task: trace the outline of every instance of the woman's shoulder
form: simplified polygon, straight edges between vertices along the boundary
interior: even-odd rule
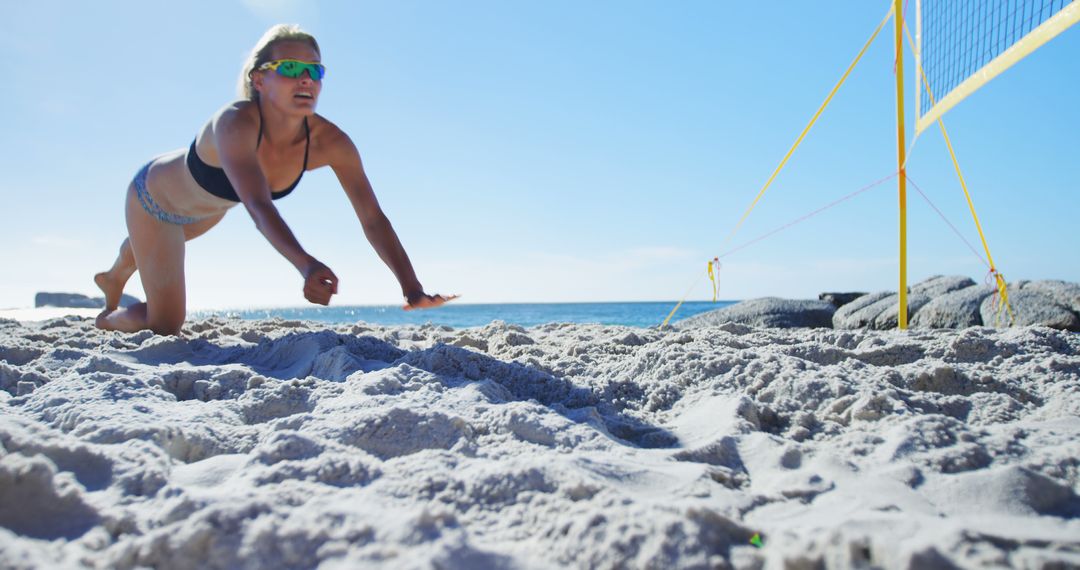
[[[318,136],[321,142],[328,144],[339,144],[344,140],[348,140],[348,135],[337,125],[322,115],[315,113],[310,118],[309,125],[314,136]]]
[[[207,144],[214,145],[220,134],[226,133],[240,137],[247,137],[247,131],[256,128],[258,124],[257,108],[254,102],[249,100],[236,100],[228,103],[220,108],[205,122],[196,135],[196,144],[204,154],[209,151],[202,145]]]
[[[220,108],[213,116],[210,121],[212,123],[219,123],[224,121],[237,122],[250,122],[257,121],[259,115],[257,104],[251,100],[242,99],[229,102]]]
[[[355,147],[349,135],[341,128],[325,117],[316,113],[312,115],[309,124],[312,135],[312,144],[320,148],[320,150],[328,155],[335,155],[343,151],[347,152]]]
[[[226,104],[213,114],[201,130],[197,140],[206,139],[219,140],[223,136],[241,141],[251,138],[253,132],[258,129],[259,123],[258,110],[255,102],[248,100],[236,100]]]

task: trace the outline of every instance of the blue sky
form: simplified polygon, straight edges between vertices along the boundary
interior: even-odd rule
[[[125,232],[122,207],[125,188],[137,169],[155,154],[187,146],[206,119],[233,98],[242,59],[268,26],[280,22],[297,22],[319,38],[328,72],[318,111],[347,131],[357,143],[376,191],[428,291],[463,294],[462,302],[677,300],[698,277],[778,162],[887,10],[886,1],[800,2],[487,1],[307,2],[249,0],[212,2],[6,2],[8,28],[0,38],[9,65],[6,126],[0,134],[3,196],[0,307],[30,306],[36,290],[94,293],[92,274],[108,267]],[[995,80],[944,116],[999,266],[1009,279],[1080,279],[1074,219],[1080,210],[1080,105],[1080,32],[1074,27]],[[736,299],[764,296],[815,297],[820,291],[893,289],[897,283],[896,183],[889,183],[723,260],[721,298]],[[766,232],[895,171],[895,109],[890,36],[881,36],[727,249]],[[191,309],[304,305],[300,278],[237,207],[211,232],[187,245],[188,302]],[[400,288],[367,243],[332,172],[326,169],[306,174],[298,191],[277,205],[305,248],[332,268],[342,280],[335,305],[397,303]],[[909,219],[910,281],[943,272],[982,279],[986,269],[912,190]],[[974,245],[979,241],[939,132],[926,131],[915,146],[908,173]],[[914,80],[908,60],[908,123],[913,122]],[[689,298],[709,298],[708,282],[701,280]],[[137,275],[126,292],[142,296]]]

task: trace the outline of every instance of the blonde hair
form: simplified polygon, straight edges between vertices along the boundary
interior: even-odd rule
[[[308,43],[321,57],[321,52],[315,38],[295,24],[279,24],[272,27],[261,37],[244,63],[238,82],[238,95],[242,98],[250,100],[258,99],[258,93],[255,89],[252,74],[258,67],[271,60],[273,47],[278,43],[288,41],[298,41]]]

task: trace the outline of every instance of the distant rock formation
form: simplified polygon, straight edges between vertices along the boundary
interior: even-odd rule
[[[991,285],[979,285],[966,276],[935,276],[910,286],[907,298],[909,325],[914,328],[963,328],[973,326],[1005,327],[1010,326],[1040,325],[1063,330],[1080,331],[1080,284],[1054,280],[1020,281],[1008,285],[1008,291],[1012,314],[1000,306],[996,288]],[[781,327],[820,327],[842,329],[867,329],[888,330],[898,327],[899,309],[897,292],[884,291],[872,293],[822,293],[817,301],[770,298],[754,299],[685,319],[674,324],[676,328],[692,328],[732,322],[752,326]]]
[[[753,326],[786,328],[807,327],[831,327],[833,314],[836,309],[831,303],[820,300],[792,300],[769,297],[750,300],[688,318],[678,322],[676,328],[695,328],[732,322]]]
[[[888,292],[877,292],[868,294],[849,302],[834,313],[832,324],[833,328],[862,328],[868,326],[885,306],[878,303],[892,295]]]
[[[1020,281],[1010,284],[1007,289],[1013,314],[1000,305],[996,287],[991,285],[978,285],[971,279],[961,276],[935,276],[909,287],[908,304],[909,325],[915,328],[962,328],[972,326],[1005,327],[1010,326],[1040,325],[1063,330],[1080,331],[1080,285],[1059,281]],[[898,294],[882,292],[865,296],[838,310],[833,320],[833,328],[842,329],[871,328],[881,330],[897,328]],[[850,316],[843,311],[851,306],[876,297],[877,302]]]
[[[841,307],[867,294],[864,292],[846,292],[842,293],[838,292],[828,292],[819,294],[819,300],[828,302],[837,308]]]
[[[899,294],[892,294],[884,300],[878,302],[884,305],[882,309],[874,318],[871,328],[878,330],[886,330],[898,328],[899,322]],[[908,313],[909,324],[913,315],[917,314],[920,309],[932,300],[930,296],[912,291],[907,297]]]
[[[967,288],[976,285],[975,281],[965,276],[934,276],[913,285],[909,289],[911,293],[926,295],[932,299],[949,293]]]
[[[38,292],[35,296],[35,307],[89,308],[104,308],[106,300],[102,297],[96,297],[92,298],[82,294],[68,293]],[[141,302],[138,298],[124,294],[119,303],[120,307],[125,307]]]
[[[1016,326],[1033,325],[1042,325],[1063,330],[1080,331],[1080,317],[1075,309],[1068,306],[1069,301],[1064,293],[1068,291],[1071,284],[1073,290],[1080,290],[1080,286],[1063,282],[1041,281],[1035,282],[1022,281],[1009,285],[1007,290]],[[992,298],[986,298],[979,307],[984,326],[1005,326],[1009,321],[1010,315],[1006,309],[998,307]],[[1080,308],[1080,303],[1074,303],[1073,307]]]
[[[950,292],[935,298],[921,308],[909,321],[912,327],[927,328],[963,328],[982,325],[981,306],[984,300],[993,296],[997,289],[990,285],[977,285]]]
[[[1029,290],[1038,292],[1053,298],[1054,301],[1075,313],[1080,314],[1080,284],[1072,283],[1059,280],[1045,280],[1041,281],[1026,282],[1025,288]]]

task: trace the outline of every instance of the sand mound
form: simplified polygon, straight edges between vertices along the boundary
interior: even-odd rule
[[[184,339],[96,331],[89,320],[72,317],[37,323],[0,322],[0,567],[452,568],[645,567],[716,568],[944,568],[981,566],[1080,567],[1080,336],[1046,328],[898,332],[760,329],[736,324],[680,331],[555,324],[526,329],[497,322],[482,328],[333,326],[287,321],[204,320],[187,325]],[[755,532],[763,538],[761,549],[749,544]]]

